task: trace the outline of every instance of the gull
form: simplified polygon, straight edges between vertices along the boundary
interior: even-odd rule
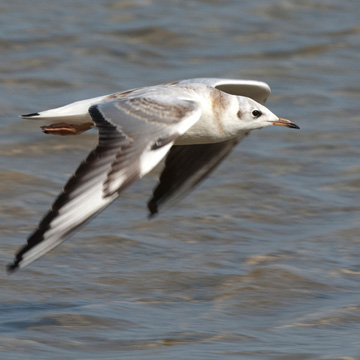
[[[84,224],[100,212],[116,199],[124,189],[148,173],[165,157],[165,163],[157,185],[148,204],[150,218],[181,199],[197,184],[207,176],[230,152],[235,145],[251,131],[270,126],[282,126],[299,129],[295,122],[276,116],[263,105],[271,91],[267,84],[259,81],[204,78],[197,78],[135,89],[75,102],[59,108],[23,115],[24,119],[48,120],[50,124],[42,127],[44,133],[58,135],[77,135],[93,127],[98,129],[98,144],[77,169],[38,226],[28,238],[26,244],[16,252],[14,261],[6,267],[9,273],[13,272],[30,264],[57,246],[69,237]]]

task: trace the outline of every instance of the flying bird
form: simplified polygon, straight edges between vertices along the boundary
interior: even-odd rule
[[[13,262],[6,267],[9,272],[25,267],[57,246],[69,237],[82,225],[100,212],[117,198],[125,188],[148,173],[165,157],[165,164],[156,187],[148,203],[149,217],[151,217],[183,197],[198,183],[202,180],[227,156],[235,145],[251,131],[269,126],[282,126],[300,129],[293,121],[277,117],[263,105],[271,92],[268,85],[260,81],[198,78],[130,90],[76,102],[54,109],[23,115],[24,119],[48,120],[50,124],[42,127],[44,133],[58,135],[76,135],[94,127],[98,129],[98,144],[80,165],[32,234],[28,237],[27,242],[16,254]]]

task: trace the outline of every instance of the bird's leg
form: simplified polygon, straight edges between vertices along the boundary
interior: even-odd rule
[[[58,122],[60,123],[55,123],[50,125],[42,126],[41,128],[45,134],[59,135],[63,136],[72,135],[77,135],[82,133],[92,128],[94,123],[90,122],[81,124],[68,124],[70,123]]]

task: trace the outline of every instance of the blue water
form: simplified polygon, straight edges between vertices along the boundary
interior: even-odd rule
[[[0,359],[13,360],[38,359],[295,359],[360,359],[360,239],[359,59],[360,33],[359,22],[360,4],[357,0],[271,1],[200,0],[196,1],[134,0],[66,1],[8,1],[0,5],[0,180],[0,268],[4,268],[38,222],[77,165],[96,143],[96,132],[65,138],[46,136],[39,129],[40,123],[21,120],[18,115],[63,105],[73,101],[126,89],[194,77],[222,77],[260,80],[269,83],[273,91],[267,105],[274,113],[299,123],[301,131],[276,128],[253,132],[206,182],[178,205],[151,222],[146,219],[146,202],[156,181],[156,172],[131,187],[121,198],[67,242],[26,269],[11,276],[0,273]]]

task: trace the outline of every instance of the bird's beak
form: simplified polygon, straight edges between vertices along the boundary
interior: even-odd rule
[[[274,125],[277,126],[284,126],[289,128],[300,129],[300,127],[293,122],[289,120],[283,118],[279,118],[278,120],[270,122]]]

